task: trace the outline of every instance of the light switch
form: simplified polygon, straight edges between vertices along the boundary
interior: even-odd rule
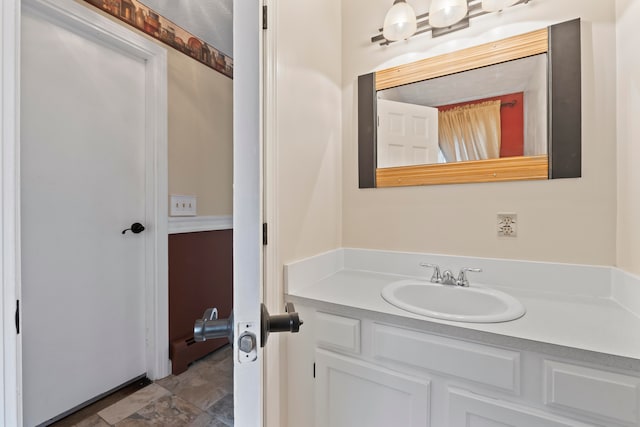
[[[197,216],[197,197],[189,195],[170,195],[170,216]]]

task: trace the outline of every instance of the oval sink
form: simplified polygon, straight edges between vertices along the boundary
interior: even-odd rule
[[[483,323],[503,322],[517,319],[525,314],[525,307],[515,298],[502,292],[493,289],[475,286],[465,287],[438,284],[416,280],[403,280],[386,285],[381,292],[382,297],[391,304],[401,309],[417,314],[440,319],[464,322]]]

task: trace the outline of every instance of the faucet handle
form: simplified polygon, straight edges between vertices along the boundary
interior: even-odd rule
[[[468,272],[480,272],[484,271],[480,268],[473,268],[463,267],[461,269],[457,279],[457,282],[458,286],[468,287],[469,286],[469,282],[466,276],[467,271]]]
[[[433,268],[434,272],[430,280],[433,283],[441,283],[442,281],[442,277],[440,272],[440,268],[439,266],[435,264],[425,263],[420,263],[419,265],[424,268]]]

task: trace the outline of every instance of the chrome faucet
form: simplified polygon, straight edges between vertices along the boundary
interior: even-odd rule
[[[434,272],[430,280],[433,283],[441,283],[442,281],[442,277],[441,275],[439,266],[435,264],[425,263],[420,263],[419,265],[424,268],[433,268]]]
[[[465,287],[469,287],[469,282],[466,273],[469,272],[480,272],[483,270],[479,268],[469,268],[465,267],[461,269],[456,279],[454,275],[450,270],[446,270],[441,273],[438,265],[434,264],[424,263],[420,263],[420,266],[426,268],[433,268],[434,272],[430,280],[433,283],[437,283],[447,285],[451,285]]]

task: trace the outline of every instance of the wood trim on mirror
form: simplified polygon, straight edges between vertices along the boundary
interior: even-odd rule
[[[443,164],[434,164],[388,168],[380,168],[376,170],[376,180],[378,188],[391,187],[442,184],[472,183],[529,180],[548,180],[548,155],[541,156],[513,157],[475,161],[471,161]]]
[[[548,29],[543,29],[493,42],[414,62],[375,72],[375,82],[376,90],[381,90],[434,78],[513,60],[519,59],[547,52],[549,47],[548,38]]]

